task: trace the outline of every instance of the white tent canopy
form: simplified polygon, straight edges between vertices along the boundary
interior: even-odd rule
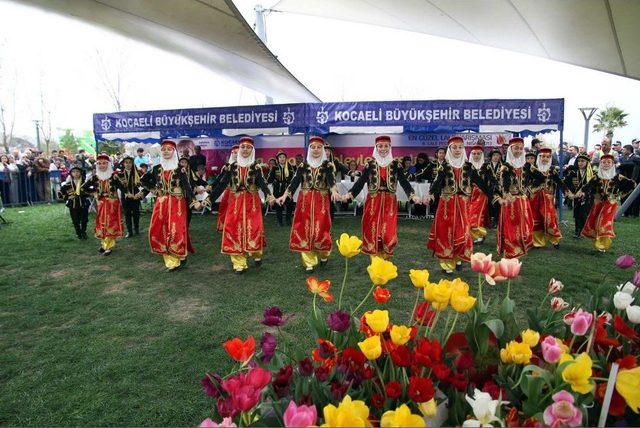
[[[280,102],[314,102],[319,100],[287,70],[269,50],[249,26],[231,0],[21,0],[20,2],[89,22],[114,31],[132,39],[140,41],[164,50],[179,54],[228,77],[247,87],[273,97]]]
[[[640,80],[640,49],[637,44],[640,39],[640,0],[401,0],[281,0],[271,8],[281,11],[376,25],[417,32],[533,55]]]

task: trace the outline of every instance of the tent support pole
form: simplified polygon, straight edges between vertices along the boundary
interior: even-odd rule
[[[564,172],[565,155],[564,150],[563,131],[561,128],[560,133],[560,143],[559,148],[560,146],[559,157],[559,174],[560,178],[563,178]],[[560,223],[563,219],[563,208],[564,196],[562,191],[558,191],[558,213]]]

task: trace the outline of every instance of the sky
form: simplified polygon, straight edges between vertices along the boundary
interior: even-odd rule
[[[617,131],[613,138],[624,143],[640,136],[640,82],[625,78],[527,55],[399,30],[293,14],[272,12],[267,15],[267,45],[299,80],[324,101],[514,98],[565,98],[565,140],[582,145],[585,123],[577,107],[605,107],[614,105],[628,112],[628,126]],[[150,47],[88,24],[4,0],[0,0],[0,96],[10,108],[12,88],[16,88],[16,135],[35,139],[34,119],[41,119],[41,92],[46,111],[51,111],[52,128],[92,129],[92,113],[116,110],[102,83],[105,72],[113,78],[121,70],[123,110],[147,110],[172,108],[228,106],[264,103],[264,96],[185,58]],[[253,26],[255,0],[234,0],[249,23]],[[590,145],[603,135],[591,132]],[[51,29],[44,38],[36,29]],[[266,8],[277,2],[270,0],[263,3]]]

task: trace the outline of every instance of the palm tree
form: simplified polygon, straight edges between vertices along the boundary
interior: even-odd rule
[[[606,130],[606,136],[611,140],[615,129],[627,126],[627,123],[625,119],[628,114],[621,109],[612,106],[606,108],[596,115],[596,122],[593,126],[594,131],[599,132]]]

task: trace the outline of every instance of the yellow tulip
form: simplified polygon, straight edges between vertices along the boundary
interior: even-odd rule
[[[571,385],[572,390],[582,394],[586,394],[592,391],[594,387],[590,380],[592,373],[592,361],[587,353],[583,352],[575,358],[572,363],[568,364],[564,369],[562,373],[562,377],[564,381]]]
[[[397,267],[391,262],[383,259],[379,257],[373,257],[370,264],[367,268],[370,278],[373,284],[379,286],[385,285],[388,281],[397,277]]]
[[[409,276],[414,287],[419,288],[424,288],[429,282],[429,270],[417,270],[411,269],[409,275]]]
[[[403,345],[407,343],[410,339],[411,329],[403,325],[395,325],[391,328],[390,335],[393,344],[398,345]]]
[[[365,313],[365,319],[367,324],[374,332],[378,333],[382,333],[386,331],[389,323],[389,312],[386,310],[373,310]]]
[[[427,282],[424,287],[423,290],[425,300],[432,302],[433,300],[433,292],[434,288],[436,285],[435,283]]]
[[[425,427],[426,425],[424,420],[421,416],[412,414],[410,408],[405,404],[403,404],[394,411],[390,410],[383,414],[380,423],[380,428],[395,427]]]
[[[363,401],[357,400],[352,400],[350,396],[346,395],[336,408],[333,404],[326,405],[323,410],[323,412],[325,423],[321,426],[326,427],[371,427],[372,425],[369,420],[369,409]]]
[[[640,366],[632,369],[623,369],[619,371],[617,378],[615,387],[617,391],[625,400],[627,404],[635,413],[639,413],[640,405]]]
[[[539,342],[540,338],[540,334],[534,330],[528,329],[521,332],[522,341],[532,348],[536,346]]]
[[[426,402],[418,403],[418,407],[424,417],[429,418],[435,416],[437,412],[437,406],[434,398],[432,398],[432,399]]]
[[[468,294],[469,290],[469,285],[465,282],[460,279],[460,278],[456,278],[452,281],[446,281],[450,284],[448,284],[452,290],[452,294],[454,292],[459,292],[461,291],[467,294]]]
[[[374,360],[381,356],[382,350],[380,337],[376,335],[368,338],[361,342],[357,342],[360,349],[366,357],[366,358],[370,360]]]
[[[355,256],[360,253],[360,248],[363,242],[356,236],[350,236],[344,232],[336,242],[340,253],[346,258],[350,258]]]
[[[471,296],[467,292],[459,291],[454,291],[451,295],[450,302],[452,307],[456,312],[461,313],[465,313],[472,309],[475,304],[477,299]]]
[[[433,299],[432,302],[432,306],[437,310],[444,310],[447,306],[449,302],[451,295],[452,289],[450,281],[442,280],[433,287],[432,294]]]
[[[500,354],[501,360],[505,363],[528,364],[532,356],[532,351],[528,344],[520,342],[512,341],[507,344],[505,348],[501,349]]]

